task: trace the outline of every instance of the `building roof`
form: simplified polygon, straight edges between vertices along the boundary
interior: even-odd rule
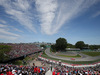
[[[79,50],[81,49],[78,48],[66,48],[66,50],[76,50],[74,51]]]

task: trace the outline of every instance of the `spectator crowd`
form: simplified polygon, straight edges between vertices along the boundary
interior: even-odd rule
[[[50,60],[44,59],[46,58],[42,59],[44,58],[41,59],[41,57],[38,57],[39,60],[43,62],[44,65],[44,63],[51,64],[50,67],[51,65],[51,69],[53,66],[54,70],[52,71],[52,75],[100,75],[100,65],[92,66],[91,66],[85,67],[87,66],[81,67],[77,67],[71,66],[69,67],[58,62],[59,63],[55,62],[54,62]],[[56,66],[56,67],[55,68],[55,66]]]
[[[11,51],[8,53],[6,54],[10,56],[10,58],[13,58],[11,59],[16,58],[23,56],[34,53],[42,50],[34,44],[13,44],[10,43],[6,44],[2,44],[5,45],[11,46]]]
[[[43,67],[39,67],[32,65],[34,66],[25,66],[11,65],[0,65],[0,75],[45,75],[45,74],[48,69],[49,68]]]
[[[38,67],[33,64],[33,66],[25,66],[19,65],[21,66],[15,65],[6,65],[8,64],[4,65],[5,64],[1,65],[0,66],[0,75],[45,75],[48,70],[51,70],[47,67]],[[52,69],[51,72],[52,70],[52,75],[100,75],[100,65],[93,67],[83,67],[77,68],[65,66],[58,66],[54,67],[53,71]]]
[[[55,67],[53,73],[52,71],[52,75],[100,75],[100,64],[99,66],[91,67],[85,67],[77,68],[69,67],[65,66]]]

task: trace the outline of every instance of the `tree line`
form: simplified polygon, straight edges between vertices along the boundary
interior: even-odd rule
[[[89,49],[94,50],[100,48],[100,45],[89,45],[84,43],[84,41],[79,41],[75,43],[75,45],[68,43],[66,39],[64,38],[59,38],[56,40],[56,44],[52,45],[51,44],[51,49],[54,51],[60,51],[61,50],[62,51],[67,49],[65,48],[78,48],[82,50],[83,49]]]
[[[3,62],[9,59],[9,56],[6,54],[11,50],[11,46],[5,45],[0,45],[0,62]]]

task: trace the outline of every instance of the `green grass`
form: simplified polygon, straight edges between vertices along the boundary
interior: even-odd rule
[[[77,58],[82,57],[78,54],[74,56],[64,55],[58,55],[56,56],[66,57]]]
[[[100,52],[82,52],[82,53],[87,55],[95,57],[93,56],[100,56]]]
[[[23,59],[26,61],[28,61],[30,58],[28,56]]]
[[[43,54],[41,56],[46,58],[49,59],[59,61],[60,60],[65,63],[74,64],[91,64],[97,62],[99,62],[100,60],[100,59],[92,61],[71,61],[58,59],[50,57],[49,56],[45,54],[45,52],[43,52]]]
[[[23,65],[22,60],[19,60],[12,62],[13,64],[18,65]]]

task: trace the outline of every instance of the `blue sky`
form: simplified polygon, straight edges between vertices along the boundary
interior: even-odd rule
[[[49,42],[53,43],[60,37],[66,38],[69,44],[70,43],[74,44],[78,41],[83,41],[87,44],[95,44],[99,45],[100,43],[100,0],[0,0],[0,42],[13,43],[18,43],[22,42],[26,43],[31,42]]]

